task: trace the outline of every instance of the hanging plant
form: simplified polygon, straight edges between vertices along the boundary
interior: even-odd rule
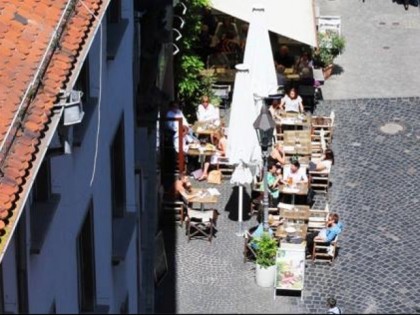
[[[195,52],[195,48],[197,47],[201,30],[202,22],[201,23],[203,9],[209,6],[209,0],[183,0],[188,10],[183,17],[185,24],[182,30],[182,37],[177,44],[180,51],[174,58],[174,70],[176,93],[178,97],[185,105],[184,112],[187,116],[194,117],[195,110],[195,106],[199,104],[201,96],[208,90],[208,82],[202,80],[201,72],[205,69],[205,64],[201,61],[199,56]]]

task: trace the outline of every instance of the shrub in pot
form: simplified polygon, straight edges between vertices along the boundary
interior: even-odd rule
[[[344,37],[334,32],[330,32],[328,33],[318,33],[318,48],[315,48],[313,53],[315,66],[316,65],[323,68],[325,78],[327,79],[331,73],[333,65],[335,58],[344,51],[346,42]],[[329,71],[330,73],[325,73]]]
[[[261,237],[255,239],[253,243],[256,249],[256,280],[257,284],[263,287],[272,287],[274,284],[275,274],[276,268],[275,263],[278,244],[277,240],[272,237],[268,232],[264,232]]]

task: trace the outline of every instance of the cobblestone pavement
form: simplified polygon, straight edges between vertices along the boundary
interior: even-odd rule
[[[412,6],[406,12],[402,6],[389,0],[340,0],[316,0],[320,8],[320,16],[332,15],[341,16],[342,32],[347,41],[345,52],[337,58],[335,63],[344,69],[342,73],[331,77],[323,88],[324,99],[343,99],[385,97],[400,97],[419,96],[420,76],[420,64],[419,60],[420,42],[420,8]]]
[[[238,228],[237,223],[228,217],[235,218],[237,196],[231,196],[232,189],[228,181],[217,187],[222,193],[218,207],[221,214],[218,221],[217,232],[212,244],[206,241],[194,240],[187,244],[184,228],[166,229],[171,273],[160,287],[157,312],[205,313],[325,313],[325,298],[330,295],[336,296],[346,313],[413,313],[420,304],[419,264],[420,258],[417,224],[419,203],[420,155],[420,98],[404,98],[400,99],[363,99],[339,101],[326,101],[318,107],[318,113],[329,114],[331,110],[335,110],[337,123],[334,134],[333,149],[336,155],[336,163],[333,167],[330,194],[331,209],[341,214],[345,227],[340,243],[339,256],[333,265],[307,262],[303,298],[279,296],[273,301],[273,290],[258,287],[255,283],[254,263],[242,263],[243,238],[234,235]],[[244,223],[247,227],[256,225],[255,218]],[[317,202],[323,202],[323,197],[317,195]],[[397,134],[382,133],[381,126],[384,131]],[[171,254],[176,246],[175,257]]]

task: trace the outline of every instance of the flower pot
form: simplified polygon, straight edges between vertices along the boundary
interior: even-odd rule
[[[276,269],[276,266],[274,265],[267,268],[262,267],[258,264],[256,264],[256,284],[262,287],[273,287],[274,285]]]
[[[323,72],[324,78],[326,81],[332,74],[333,68],[334,68],[333,64],[331,64],[323,68]]]

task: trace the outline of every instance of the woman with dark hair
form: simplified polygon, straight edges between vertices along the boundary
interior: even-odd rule
[[[309,161],[309,171],[322,171],[327,170],[325,171],[330,172],[332,164],[333,166],[334,164],[334,155],[333,151],[329,148],[327,148],[321,158],[319,162],[315,163],[311,161],[310,163]]]
[[[291,88],[288,92],[282,99],[280,105],[281,109],[286,111],[287,112],[291,112],[304,113],[304,108],[303,104],[302,99],[298,94],[295,88]]]

